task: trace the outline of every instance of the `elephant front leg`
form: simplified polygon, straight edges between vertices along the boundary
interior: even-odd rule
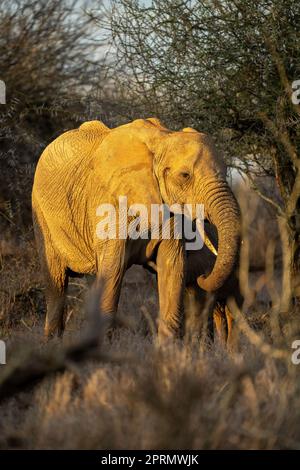
[[[118,305],[123,277],[125,270],[125,241],[113,240],[109,240],[103,244],[98,252],[97,259],[97,282],[101,291],[99,308],[105,330],[108,330],[113,324]]]
[[[203,291],[197,286],[190,285],[185,288],[184,299],[185,335],[187,341],[207,337],[211,340],[213,340],[213,324],[212,315],[215,303],[214,295]]]
[[[159,340],[169,337],[173,337],[180,336],[182,326],[183,304],[183,298],[185,279],[185,270],[186,266],[185,253],[182,240],[172,240],[162,240],[159,246],[157,254],[157,274],[160,312],[158,323],[158,334]]]

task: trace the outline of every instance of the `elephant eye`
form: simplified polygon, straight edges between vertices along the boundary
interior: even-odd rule
[[[180,173],[180,177],[184,180],[187,181],[190,177],[190,173],[186,171],[184,171]]]

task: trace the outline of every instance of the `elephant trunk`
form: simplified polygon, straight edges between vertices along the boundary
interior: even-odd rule
[[[218,234],[218,253],[215,264],[212,271],[207,277],[203,276],[199,276],[197,280],[199,286],[206,291],[216,291],[223,285],[234,269],[237,263],[238,259],[240,244],[240,235],[241,231],[240,222],[240,212],[238,204],[230,188],[226,182],[221,182],[217,183],[212,181],[211,183],[206,185],[207,190],[204,196],[205,206],[205,210],[211,223],[216,226]]]

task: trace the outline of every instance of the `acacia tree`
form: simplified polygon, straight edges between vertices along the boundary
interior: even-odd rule
[[[87,92],[99,77],[99,58],[95,60],[94,52],[99,43],[95,43],[95,29],[90,18],[84,13],[84,8],[91,0],[1,0],[0,5],[0,78],[6,85],[6,104],[0,104],[0,220],[1,228],[11,227],[15,233],[26,223],[31,223],[31,208],[30,195],[35,164],[44,146],[60,132],[73,126],[76,121],[82,119],[86,112],[85,105]]]
[[[282,198],[281,204],[267,198],[276,207],[279,216],[286,221],[290,246],[290,269],[295,274],[299,274],[300,268],[300,125],[300,105],[291,99],[293,92],[292,85],[295,80],[300,79],[300,38],[298,30],[300,19],[300,3],[296,0],[155,0],[149,4],[134,0],[118,0],[112,2],[111,11],[105,22],[117,55],[114,70],[119,66],[123,84],[125,76],[128,96],[149,112],[157,114],[170,125],[177,127],[189,125],[210,132],[216,136],[232,165],[242,164],[250,176],[267,174],[276,177]]]

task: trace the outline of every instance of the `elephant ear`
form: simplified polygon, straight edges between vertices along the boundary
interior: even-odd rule
[[[133,134],[137,137],[146,145],[153,155],[157,155],[165,138],[172,132],[161,124],[161,122],[156,118],[149,118],[147,119],[138,119],[127,125],[131,131],[135,133]]]

